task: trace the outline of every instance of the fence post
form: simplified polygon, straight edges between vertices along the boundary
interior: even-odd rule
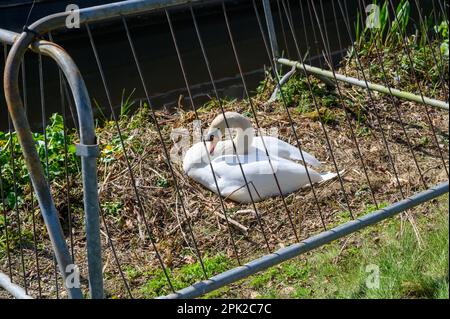
[[[80,144],[77,145],[77,155],[82,156],[82,164],[83,186],[89,273],[90,298],[103,298],[103,287],[101,249],[99,222],[99,204],[97,186],[96,158],[98,154],[98,147],[95,134],[95,128],[90,100],[84,81],[76,65],[70,57],[61,47],[46,41],[34,41],[33,35],[28,33],[17,34],[13,32],[0,29],[0,36],[8,43],[13,45],[7,59],[4,78],[5,95],[10,113],[21,145],[23,150],[24,156],[50,237],[64,282],[70,298],[82,298],[81,287],[68,287],[66,280],[69,275],[68,268],[73,262],[64,239],[57,213],[50,191],[48,181],[45,180],[27,118],[24,113],[22,100],[17,83],[18,77],[18,66],[30,43],[33,50],[41,54],[49,56],[58,64],[69,84],[76,105],[79,124]]]
[[[279,50],[278,45],[273,19],[270,3],[270,0],[262,0],[265,18],[266,23],[268,31],[269,40],[273,57],[273,59],[277,59],[279,56]]]
[[[9,112],[15,128],[18,139],[22,148],[23,154],[30,176],[47,230],[52,243],[59,268],[65,283],[66,284],[72,273],[68,273],[69,266],[73,265],[73,261],[71,257],[66,243],[64,237],[58,215],[50,190],[48,182],[44,176],[42,166],[25,112],[18,84],[19,70],[23,56],[28,48],[28,44],[33,42],[34,38],[33,34],[24,32],[17,37],[8,55],[4,73],[4,87],[6,100]],[[82,298],[81,287],[66,287],[70,298]]]
[[[76,145],[76,154],[81,157],[82,167],[83,194],[87,248],[89,282],[90,296],[93,299],[104,299],[103,286],[102,261],[102,255],[100,233],[100,211],[97,185],[97,173],[96,162],[99,152],[95,132],[95,127],[90,99],[83,79],[75,63],[62,48],[43,41],[34,46],[38,51],[49,56],[54,59],[64,74],[71,89],[77,111],[79,125],[80,143]]]
[[[90,145],[76,144],[76,154],[81,157],[82,165],[82,173],[84,200],[85,220],[87,248],[89,281],[90,295],[92,299],[103,299],[104,295],[103,292],[102,257],[100,234],[100,225],[99,204],[97,184],[97,178],[96,159],[99,154],[99,149],[97,144]]]

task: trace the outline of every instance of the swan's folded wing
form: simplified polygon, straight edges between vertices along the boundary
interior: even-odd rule
[[[260,190],[263,197],[278,195],[279,191],[274,178],[273,173],[275,173],[283,190],[288,193],[297,189],[309,183],[304,166],[289,160],[281,158],[274,159],[270,162],[267,160],[261,159],[255,162],[252,157],[247,155],[240,155],[239,159],[242,166],[242,172],[237,161],[237,156],[233,155],[226,155],[215,159],[212,161],[215,172],[219,176],[229,185],[233,184],[237,187],[244,185],[244,180],[242,174],[243,171],[248,182],[252,182],[255,187]],[[321,181],[322,177],[319,173],[312,169],[308,171],[313,183]]]
[[[227,198],[238,202],[245,203],[262,200],[268,197],[280,195],[280,189],[283,194],[288,194],[301,188],[308,185],[310,181],[306,173],[305,167],[296,162],[278,157],[274,157],[270,162],[266,159],[260,157],[257,161],[252,155],[224,155],[216,158],[211,161],[218,187],[220,191],[220,195]],[[209,164],[202,165],[193,165],[187,173],[189,176],[213,192],[217,193],[217,189],[213,175]],[[332,174],[323,175],[310,168],[309,173],[312,183],[316,183],[332,177]],[[276,179],[272,174],[276,173]]]
[[[302,156],[298,148],[277,138],[269,136],[264,136],[264,142],[270,155],[292,160],[303,161]],[[318,167],[321,165],[320,161],[310,154],[303,150],[302,151],[306,163],[314,167]],[[260,151],[265,153],[264,145],[261,137],[255,137],[253,144]]]

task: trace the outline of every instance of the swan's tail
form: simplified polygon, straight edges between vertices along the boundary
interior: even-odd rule
[[[321,179],[320,183],[324,183],[331,180],[336,178],[338,174],[329,172],[327,173],[321,173],[320,176],[322,177],[322,181]],[[339,172],[339,175],[344,176],[347,172],[344,168],[343,170]]]
[[[329,172],[325,173],[321,173],[313,172],[316,174],[314,175],[317,179],[318,176],[320,179],[321,180],[315,179],[317,180],[313,181],[313,184],[321,185],[336,178],[338,175],[335,173]],[[311,186],[312,185],[308,184],[302,187],[303,188],[307,188]],[[344,174],[345,170],[344,170],[340,172],[339,172],[341,176]]]
[[[337,173],[328,172],[326,173],[322,173],[320,174],[322,179],[320,182],[321,183],[323,183],[330,180],[334,179],[338,176]],[[343,170],[338,173],[342,176],[345,174],[345,170]]]
[[[337,174],[335,173],[327,172],[329,173],[322,173],[320,174],[322,179],[320,182],[324,182],[335,178],[336,176],[337,178]]]

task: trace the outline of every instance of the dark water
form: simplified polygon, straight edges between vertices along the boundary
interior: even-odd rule
[[[176,105],[181,95],[187,96],[187,94],[165,15],[161,13],[155,13],[150,15],[128,18],[129,26],[142,67],[153,105],[157,108],[170,108]],[[114,106],[119,107],[123,92],[128,96],[134,89],[133,100],[138,104],[145,97],[122,23],[118,20],[106,23],[90,25],[104,69]],[[213,72],[221,97],[242,98],[244,94],[227,31],[221,7],[217,5],[197,8],[199,26]],[[250,1],[231,1],[227,6],[234,38],[247,83],[252,91],[264,77],[264,68],[269,62],[253,8]],[[189,11],[184,9],[171,10],[175,31],[189,81],[197,106],[209,99],[213,94],[208,75]],[[54,34],[54,41],[64,47],[77,63],[87,85],[90,96],[108,114],[108,103],[85,28]],[[307,39],[311,49],[310,56],[320,54],[323,46],[315,20],[311,20],[305,1],[290,1],[296,34],[303,54],[307,51]],[[28,114],[31,124],[35,129],[42,126],[42,113],[39,88],[38,59],[35,53],[28,53],[25,60],[28,109]],[[323,0],[326,27],[332,51],[337,53],[334,57],[339,60],[339,52],[351,44],[337,4],[336,8],[338,18],[336,22],[331,5],[331,1]],[[44,84],[45,118],[55,112],[61,112],[59,88],[58,70],[51,60],[44,57]],[[277,2],[273,1],[272,6],[279,45],[285,56],[294,59],[298,58],[285,16],[280,20]],[[2,96],[0,100],[0,129],[7,128],[6,106]],[[350,21],[355,21],[358,8],[357,1],[346,1]],[[304,5],[305,22],[301,18],[299,3]],[[312,63],[318,65],[323,62],[314,58]],[[189,108],[188,100],[184,99],[183,104]],[[258,10],[263,13],[261,5]],[[313,42],[316,35],[317,43]]]

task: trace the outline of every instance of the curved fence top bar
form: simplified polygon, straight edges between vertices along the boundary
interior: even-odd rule
[[[108,19],[122,15],[129,15],[152,11],[164,8],[169,8],[186,5],[191,3],[212,2],[216,2],[219,0],[130,0],[120,2],[96,6],[80,9],[79,12],[80,23],[99,21]],[[39,33],[44,33],[64,26],[66,19],[71,12],[62,12],[47,16],[38,20],[29,26],[29,29]]]
[[[88,92],[80,73],[76,64],[67,52],[60,46],[51,42],[43,40],[36,40],[30,44],[30,49],[37,53],[53,58],[63,72],[72,90],[79,119],[80,127],[80,139],[83,144],[92,145],[96,143],[95,139],[95,129],[92,110]],[[13,45],[20,36],[18,33],[3,29],[0,28],[0,42]]]
[[[73,94],[80,126],[79,132],[80,136],[80,146],[86,148],[97,148],[93,115],[88,92],[82,77],[75,63],[63,48],[51,42],[41,40],[37,41],[30,40],[28,33],[20,35],[10,31],[0,29],[0,40],[13,45],[8,60],[11,64],[6,64],[4,81],[5,87],[5,95],[13,122],[21,144],[29,172],[54,249],[63,278],[66,279],[66,272],[67,266],[73,263],[66,245],[54,203],[37,154],[26,116],[23,109],[23,105],[17,84],[17,78],[16,69],[19,65],[24,52],[29,48],[38,53],[50,56],[58,65],[64,74]],[[83,159],[83,176],[89,176],[91,181],[89,190],[96,189],[97,185],[95,161],[95,157],[82,155]],[[98,212],[93,214],[88,210],[98,210],[98,204],[97,191],[88,191],[84,196],[90,200],[85,199],[85,208],[86,216],[93,216],[98,218]],[[73,298],[82,298],[81,289],[73,287],[68,289],[69,296]],[[101,287],[93,294],[91,289],[91,294],[100,298],[104,295]],[[99,242],[99,234],[95,234],[98,240]],[[101,255],[96,250],[95,255]],[[100,262],[97,268],[101,268]],[[98,225],[98,220],[94,222]],[[10,66],[8,73],[8,65]]]
[[[19,35],[19,34],[8,30],[2,29],[0,27],[0,42],[2,42],[6,44],[13,45]]]

